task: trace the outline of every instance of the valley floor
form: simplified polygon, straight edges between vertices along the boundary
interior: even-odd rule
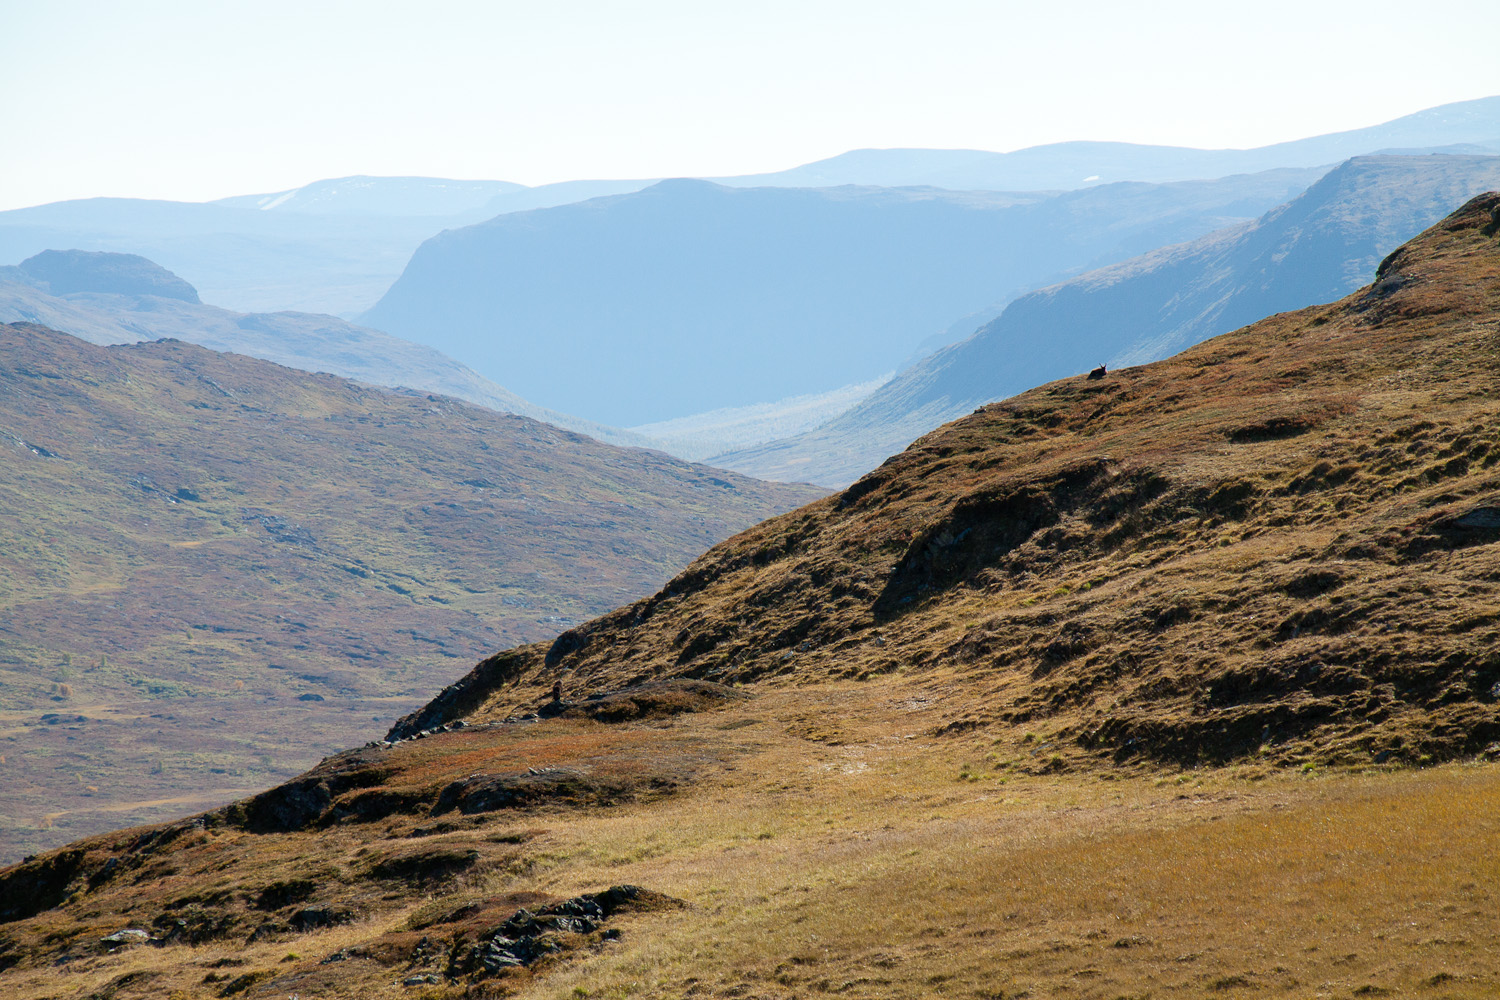
[[[1204,997],[1493,996],[1500,992],[1500,914],[1493,895],[1500,871],[1500,767],[1480,762],[1422,769],[1238,766],[1174,772],[1117,766],[1020,727],[944,732],[942,721],[963,689],[937,674],[795,688],[762,688],[681,714],[607,722],[570,712],[556,718],[476,726],[341,755],[311,774],[375,774],[313,820],[294,800],[178,827],[169,849],[154,850],[138,830],[74,845],[121,859],[59,907],[0,927],[0,992],[11,997],[660,997]],[[466,956],[516,910],[628,883],[683,901],[613,915],[604,928],[560,936],[561,952],[494,976],[459,971]],[[108,948],[99,939],[129,926],[168,938],[174,917],[202,930],[198,942]],[[478,775],[509,777],[510,805],[477,799]],[[298,932],[312,903],[336,925]]]

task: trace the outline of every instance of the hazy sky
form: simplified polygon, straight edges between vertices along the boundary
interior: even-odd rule
[[[1087,138],[1219,147],[1255,145],[1377,123],[1433,105],[1500,93],[1493,43],[1500,34],[1497,0],[1177,2],[975,3],[962,0],[686,2],[378,2],[179,0],[0,0],[0,209],[97,194],[194,200],[294,187],[314,179],[361,173],[505,179],[531,184],[575,178],[730,174],[776,170],[859,147],[924,146],[1008,150],[1051,141]]]

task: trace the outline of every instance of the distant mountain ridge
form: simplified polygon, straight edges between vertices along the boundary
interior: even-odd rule
[[[212,204],[236,208],[311,214],[382,215],[428,217],[458,216],[483,208],[491,199],[508,192],[526,190],[523,185],[502,181],[483,180],[473,181],[420,177],[388,177],[353,176],[316,181],[298,188],[277,192],[217,199]]]
[[[419,245],[445,228],[472,224],[505,213],[557,206],[643,190],[661,178],[572,180],[528,188],[505,181],[407,177],[354,177],[315,180],[298,188],[230,197],[207,205],[119,198],[94,198],[0,212],[0,263],[17,261],[46,249],[73,248],[141,254],[184,276],[211,301],[242,311],[300,310],[354,317],[369,309],[394,282]],[[1121,180],[1164,181],[1256,172],[1271,168],[1329,166],[1348,157],[1393,148],[1412,150],[1468,144],[1472,153],[1500,147],[1500,97],[1444,105],[1380,125],[1249,150],[1199,150],[1112,143],[1063,143],[1004,153],[964,150],[860,150],[782,171],[711,179],[730,187],[931,186],[956,189],[1056,191]]]
[[[379,298],[419,244],[449,222],[440,218],[391,215],[374,216],[280,212],[222,205],[112,198],[97,198],[0,212],[0,262],[18,261],[49,249],[71,248],[141,255],[185,278],[208,300],[243,312],[294,310],[335,314],[357,314]]]
[[[1310,167],[1331,164],[1356,156],[1396,149],[1415,151],[1462,143],[1471,147],[1467,152],[1500,152],[1500,95],[1439,106],[1373,126],[1247,149],[1216,150],[1113,142],[1072,141],[1035,146],[1004,153],[975,150],[862,149],[776,173],[717,179],[720,183],[819,186],[850,183],[884,186],[929,185],[962,190],[973,189],[1023,190],[1066,189],[1123,180],[1162,182],[1224,176],[1287,167]]]
[[[1333,299],[1370,281],[1380,258],[1471,196],[1500,186],[1500,157],[1428,156],[1357,157],[1338,167],[1296,199],[1256,220],[1177,246],[1171,246],[1019,298],[969,339],[945,348],[905,370],[850,411],[801,436],[713,458],[713,462],[751,474],[837,485],[851,482],[914,439],[989,402],[1007,397],[1038,383],[1088,369],[1104,361],[1111,367],[1150,362],[1266,315]]]
[[[901,365],[923,340],[958,320],[1060,276],[1254,217],[1312,184],[1319,171],[1297,170],[1165,185],[1118,184],[1059,194],[871,188],[736,188],[690,179],[668,180],[640,192],[505,216],[440,234],[422,245],[398,280],[360,322],[439,349],[540,404],[621,427],[648,424],[725,407],[741,407],[865,381]]]
[[[200,302],[197,289],[166,269],[141,256],[74,250],[48,250],[21,262],[16,268],[51,294],[59,296],[77,292],[99,292],[128,295],[148,295],[196,304]]]
[[[325,372],[377,385],[450,395],[505,413],[513,413],[586,434],[601,441],[627,447],[657,447],[649,437],[539,407],[432,349],[327,315],[290,312],[244,314],[200,303],[195,289],[173,273],[141,257],[122,254],[48,251],[13,268],[0,267],[0,322],[34,322],[103,346],[169,338],[261,359],[310,372]],[[63,284],[39,277],[60,272]]]
[[[1074,141],[1043,144],[1004,152],[968,149],[865,148],[778,171],[704,178],[726,186],[832,187],[850,184],[885,187],[933,186],[954,190],[1064,190],[1125,180],[1157,183],[1218,177],[1285,167],[1315,167],[1366,154],[1450,147],[1443,151],[1471,153],[1500,152],[1500,95],[1442,105],[1371,126],[1243,149],[1211,149],[1118,142]],[[252,205],[298,211],[351,211],[353,203],[375,208],[374,200],[360,200],[360,194],[382,189],[390,199],[424,193],[423,206],[452,205],[451,212],[417,211],[403,204],[398,214],[455,214],[483,203],[473,195],[494,184],[487,207],[496,213],[565,204],[577,200],[644,189],[662,178],[627,180],[577,180],[529,187],[497,181],[461,181],[431,178],[352,177],[318,182],[284,192],[219,199],[216,204]]]

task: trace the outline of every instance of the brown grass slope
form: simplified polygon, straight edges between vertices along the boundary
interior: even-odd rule
[[[275,794],[183,822],[93,838],[0,872],[0,994],[18,998],[272,998],[725,997],[785,1000],[818,995],[895,998],[1339,997],[1348,1000],[1391,994],[1480,999],[1500,991],[1500,918],[1494,905],[1500,774],[1493,765],[1269,771],[1246,767],[1133,774],[1109,767],[1059,771],[1048,753],[1054,735],[1005,730],[934,737],[947,705],[964,698],[961,677],[939,670],[919,680],[895,676],[762,691],[669,717],[560,718],[469,728],[342,754]],[[307,793],[320,785],[337,793],[329,802]]]
[[[1493,194],[1479,197],[1387,258],[1374,285],[1337,303],[1274,316],[1153,365],[1046,385],[933,432],[842,493],[762,524],[709,551],[656,595],[564,633],[551,647],[530,646],[495,656],[396,731],[405,733],[459,713],[476,720],[507,715],[559,679],[573,692],[670,677],[793,684],[950,668],[962,675],[968,696],[948,712],[947,729],[1047,721],[1078,753],[1188,762],[1266,755],[1276,760],[1429,760],[1479,752],[1500,734],[1500,370],[1500,247]]]
[[[437,396],[398,393],[172,341],[105,348],[34,326],[0,326],[0,855],[11,858],[94,831],[195,811],[290,777],[334,748],[364,741],[426,698],[461,664],[519,642],[536,641],[657,587],[714,541],[821,491],[770,485],[645,451],[615,448],[554,427]]]

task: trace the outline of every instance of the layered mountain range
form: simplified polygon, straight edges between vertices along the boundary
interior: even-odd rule
[[[325,372],[382,386],[450,395],[497,411],[530,417],[614,444],[639,447],[655,446],[653,439],[539,407],[433,349],[328,315],[291,312],[242,314],[202,303],[195,288],[173,273],[138,255],[73,250],[44,252],[13,267],[0,267],[0,322],[28,322],[63,331],[95,344],[124,344],[159,339],[174,339],[258,358],[310,372]]]
[[[1021,297],[967,339],[939,350],[909,367],[851,409],[805,434],[713,458],[714,463],[763,477],[846,485],[918,436],[985,403],[1011,396],[1037,383],[1105,364],[1109,368],[1149,362],[1270,313],[1300,308],[1344,294],[1369,281],[1383,256],[1463,200],[1500,185],[1500,157],[1432,155],[1359,157],[1336,168],[1295,199],[1252,222],[1226,228],[1186,244],[1170,246]]]
[[[1500,193],[1479,196],[1384,258],[1370,285],[1336,302],[1279,314],[1146,366],[1046,383],[938,429],[843,492],[766,521],[711,549],[655,593],[544,641],[495,654],[388,732],[272,790],[188,820],[91,838],[0,871],[0,980],[14,997],[55,996],[60,973],[74,992],[123,997],[211,990],[222,996],[791,995],[1296,994],[1493,993],[1500,969],[1478,942],[1500,932],[1488,889],[1500,753],[1500,434]]]
[[[292,310],[335,314],[350,320],[371,307],[398,276],[420,243],[443,230],[468,225],[505,213],[551,207],[642,190],[660,179],[569,181],[529,188],[503,181],[357,176],[316,181],[299,188],[232,197],[205,204],[121,198],[86,199],[0,212],[0,262],[11,263],[49,249],[71,248],[137,254],[158,262],[193,284],[210,301],[244,313]],[[969,150],[862,150],[773,174],[710,178],[721,184],[740,187],[931,186],[955,190],[1062,191],[1117,181],[1165,182],[1289,168],[1328,167],[1348,157],[1382,150],[1462,146],[1472,153],[1500,148],[1500,98],[1487,98],[1436,107],[1377,126],[1250,150],[1204,150],[1111,143],[1062,143],[1003,154]],[[1250,218],[1271,206],[1265,204],[1239,215]]]
[[[1201,235],[1284,202],[1312,182],[1319,172],[1296,170],[1167,185],[1120,184],[1055,195],[870,188],[736,188],[688,179],[662,182],[644,191],[543,210],[506,214],[479,225],[448,231],[424,243],[393,287],[360,322],[439,349],[540,404],[604,423],[626,427],[837,388],[885,374],[909,358],[928,337],[1056,275]]]
[[[1029,190],[1069,189],[1124,180],[1162,182],[1257,172],[1276,168],[1325,166],[1359,155],[1388,151],[1428,150],[1438,146],[1451,153],[1500,153],[1500,96],[1435,107],[1374,126],[1252,148],[1210,150],[1116,142],[1060,142],[1003,153],[970,150],[858,150],[779,173],[747,176],[729,182],[817,187],[847,183],[883,186],[929,185],[955,189]]]
[[[1500,153],[1500,98],[1493,97],[1438,106],[1373,126],[1249,149],[1210,150],[1119,142],[1067,142],[1047,144],[1006,153],[953,149],[861,149],[777,172],[706,178],[729,187],[833,187],[847,185],[887,187],[938,187],[952,190],[1061,191],[1126,180],[1158,183],[1248,173],[1288,167],[1315,167],[1378,151],[1444,148],[1447,152]],[[487,217],[507,212],[546,207],[639,190],[661,179],[569,181],[530,187],[505,182],[410,178],[351,177],[317,182],[292,190],[220,199],[216,204],[287,212],[456,216],[473,213]]]

